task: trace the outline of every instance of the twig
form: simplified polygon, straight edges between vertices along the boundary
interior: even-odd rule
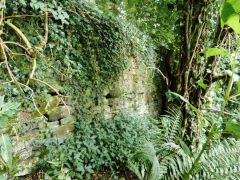
[[[26,54],[20,53],[11,53],[11,55],[22,56],[26,56]]]
[[[13,44],[19,47],[20,47],[26,51],[28,55],[30,55],[29,50],[28,52],[27,48],[20,44],[16,42],[6,41],[2,43],[7,44]]]
[[[8,21],[4,22],[15,31],[19,37],[23,40],[31,54],[32,48],[32,47],[30,43],[26,37],[19,28],[18,28],[14,25]]]
[[[48,13],[47,9],[48,9],[46,6],[45,19],[45,34],[44,39],[43,41],[39,43],[38,47],[36,48],[32,54],[33,60],[33,66],[32,71],[29,78],[27,82],[27,86],[28,85],[30,80],[34,78],[34,74],[36,70],[37,64],[36,59],[36,55],[43,46],[45,46],[48,40]]]
[[[40,17],[45,15],[46,14],[34,15],[22,14],[24,15],[17,15],[7,16],[3,19],[19,18],[32,17]]]
[[[163,78],[166,82],[167,86],[168,84],[168,79],[162,72],[159,68],[153,67],[148,67],[146,68],[157,70],[157,72],[161,74]]]
[[[63,97],[66,97],[62,95],[57,91],[59,90],[57,90],[52,86],[46,82],[38,79],[32,78],[32,80],[39,82],[43,84],[44,84],[50,88],[55,91],[55,92],[59,97],[62,102],[67,108],[69,114],[70,114],[70,110],[67,105],[63,99]]]
[[[21,83],[18,83],[21,85],[27,88],[32,92],[30,97],[31,97],[33,104],[38,113],[46,119],[48,118],[46,117],[41,113],[36,104],[34,97],[34,93],[33,89],[26,85]]]
[[[184,90],[185,88],[184,97],[188,99],[190,98],[188,98],[189,94],[188,91],[189,93],[188,84],[189,80],[189,76],[192,65],[192,63],[196,53],[196,51],[200,37],[201,37],[203,28],[205,24],[206,23],[203,23],[197,39],[194,49],[192,56],[190,60],[188,69],[185,73],[185,82],[184,87],[185,85]],[[184,126],[183,130],[182,137],[184,137],[186,129],[187,123],[187,118],[185,118],[184,121]],[[187,109],[188,106],[186,104],[185,108]]]
[[[4,161],[0,155],[0,161],[7,169],[8,166]]]
[[[14,82],[13,79],[12,81],[4,82],[0,83],[0,85],[8,84]]]
[[[12,61],[13,61],[16,66],[16,63],[14,59],[12,57],[13,54],[11,50],[6,46],[7,53]]]
[[[37,48],[36,47],[33,53],[33,56],[31,57],[36,57],[36,55],[41,48],[46,45],[46,44],[48,40],[48,9],[46,6],[45,19],[45,31],[44,40],[40,42]]]
[[[13,74],[8,64],[8,62],[6,54],[4,48],[3,42],[1,38],[0,37],[0,41],[1,53],[2,57],[0,58],[3,58],[4,61],[8,72],[12,80],[12,81],[16,82],[20,89],[23,91],[21,87],[20,87]]]
[[[1,25],[4,19],[4,10],[5,9],[1,8],[1,16],[0,23]],[[6,0],[1,0],[1,2],[3,5],[4,7],[6,3]]]
[[[234,114],[224,111],[221,113],[231,116],[240,116],[239,114]],[[214,109],[210,108],[205,108],[201,110],[208,110],[212,111],[221,112],[221,110]]]
[[[33,79],[36,68],[37,65],[36,58],[37,57],[33,58],[33,66],[32,71],[28,80],[26,84],[27,86],[32,78]]]
[[[198,45],[199,40],[202,34],[203,26],[204,28],[205,23],[203,23],[199,34],[198,37],[196,44],[194,48],[194,49],[191,59],[189,63],[189,67],[187,72],[186,73],[186,77],[185,88],[186,92],[185,90],[186,94],[188,91],[187,92],[188,87],[187,89],[188,84],[189,74],[192,66],[192,62],[195,56],[197,47]]]

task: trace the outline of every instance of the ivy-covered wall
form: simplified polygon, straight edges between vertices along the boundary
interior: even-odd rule
[[[73,110],[78,116],[92,117],[89,107],[83,105],[93,101],[96,103],[98,97],[104,95],[104,90],[115,81],[117,81],[123,72],[131,63],[130,57],[137,59],[137,64],[153,65],[155,57],[154,51],[146,36],[140,33],[135,27],[128,24],[122,19],[117,19],[104,14],[93,4],[75,0],[71,1],[63,1],[48,0],[44,1],[30,0],[16,0],[15,2],[7,1],[7,11],[6,20],[10,21],[22,31],[32,45],[32,47],[37,47],[39,42],[44,39],[44,16],[40,16],[46,11],[46,6],[48,6],[49,15],[48,36],[48,42],[40,51],[37,56],[37,66],[34,77],[49,84],[65,97],[66,103],[71,105]],[[17,82],[24,84],[28,81],[33,66],[31,57],[14,55],[10,54],[9,63],[13,74]],[[34,111],[33,104],[30,97],[33,93],[26,87],[22,87],[22,91],[15,83],[6,83],[0,87],[1,94],[6,94],[7,98],[17,100],[22,102],[22,108],[30,112]],[[39,101],[46,102],[50,96],[57,95],[51,88],[45,84],[38,81],[30,80],[29,87],[34,90],[34,98],[38,100],[37,106],[41,106]],[[24,44],[23,42],[12,29],[5,25],[6,31],[5,40]],[[3,63],[0,73],[0,81],[5,82],[12,81]],[[13,44],[9,44],[8,47],[14,53],[20,53],[25,54],[24,50]],[[85,96],[88,93],[91,88],[90,94],[86,99]],[[24,16],[17,17],[19,14],[28,14]]]
[[[26,54],[25,50],[15,43],[25,46],[23,41],[11,27],[4,25],[4,41],[13,43],[6,43],[8,63],[15,81],[11,80],[6,64],[1,63],[0,70],[0,94],[5,96],[6,101],[21,102],[21,110],[18,115],[17,119],[13,119],[6,130],[13,136],[16,143],[14,150],[20,158],[25,159],[24,166],[31,166],[32,161],[28,161],[32,154],[31,142],[37,138],[43,138],[42,130],[47,131],[54,130],[59,138],[74,133],[74,122],[81,120],[91,122],[101,119],[110,119],[119,113],[137,112],[139,115],[144,114],[157,115],[155,110],[161,104],[161,100],[156,98],[156,88],[153,82],[154,73],[150,67],[154,67],[155,59],[154,49],[147,37],[140,32],[134,26],[130,25],[123,19],[117,19],[104,14],[93,4],[76,0],[69,1],[61,0],[57,1],[53,0],[19,0],[13,1],[7,0],[6,9],[6,20],[18,27],[30,42],[33,49],[37,47],[40,41],[44,39],[45,27],[45,19],[43,15],[47,5],[49,13],[48,20],[48,43],[40,49],[36,57],[37,66],[33,77],[39,81],[29,78],[33,65],[33,59]]]

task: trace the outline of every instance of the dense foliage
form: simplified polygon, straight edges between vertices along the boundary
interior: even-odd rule
[[[128,63],[126,59],[131,56],[137,59],[140,58],[145,60],[138,63],[152,63],[154,59],[153,47],[148,43],[148,37],[142,34],[133,26],[124,23],[119,20],[104,14],[94,4],[83,1],[38,1],[34,0],[28,1],[20,1],[7,2],[7,10],[6,19],[12,21],[23,33],[26,36],[33,47],[37,47],[44,34],[44,16],[40,16],[45,12],[47,4],[50,15],[48,30],[49,33],[48,42],[41,50],[39,55],[37,55],[37,67],[34,76],[38,79],[45,81],[61,93],[72,97],[71,104],[83,115],[87,115],[89,110],[79,105],[94,101],[102,92],[107,85],[111,84],[126,67]],[[11,57],[14,61],[8,61],[12,68],[12,72],[16,80],[24,84],[28,80],[32,67],[31,58],[28,57],[15,55],[14,53],[24,53],[22,49],[10,44],[10,48],[13,53]],[[23,87],[28,96],[22,93],[20,89],[14,88],[7,84],[1,88],[3,93],[8,92],[9,97],[16,97],[22,101],[31,111],[32,107],[32,103],[27,99],[32,93],[25,87]],[[29,86],[33,89],[37,89],[35,96],[40,95],[45,98],[49,93],[57,93],[44,84],[32,81]],[[19,41],[16,33],[6,27],[8,35],[4,37],[6,41]],[[1,72],[1,81],[6,82],[11,80],[6,70]],[[89,88],[94,92],[87,99],[83,99],[83,96]],[[23,15],[24,18],[17,18],[17,14],[31,14],[31,17]]]
[[[123,168],[127,161],[144,141],[152,139],[156,134],[156,128],[151,119],[144,117],[140,117],[136,114],[124,115],[117,115],[113,120],[102,120],[88,125],[84,119],[77,123],[75,136],[69,139],[63,140],[48,137],[44,140],[38,142],[40,156],[37,154],[40,159],[38,165],[39,170],[45,171],[47,167],[45,177],[52,177],[56,176],[57,179],[64,179],[67,177],[89,179],[90,175],[105,168],[109,168],[113,170],[117,168]]]
[[[127,179],[126,168],[142,180],[179,179],[239,179],[240,131],[240,81],[239,68],[240,22],[239,18],[240,8],[239,0],[211,0],[207,1],[197,0],[102,0],[1,0],[0,5],[1,16],[0,21],[0,115],[0,179],[14,179],[32,173],[40,179],[98,179],[98,173],[109,172],[114,175],[116,171],[123,170]],[[153,75],[155,82],[154,90],[162,103],[159,111],[167,114],[154,119],[148,115],[144,115],[114,112],[113,119],[106,119],[103,112],[96,110],[103,105],[102,100],[111,101],[115,96],[111,94],[105,94],[105,90],[116,82],[133,61],[137,65],[133,69],[132,80],[137,81],[136,67],[143,63],[149,74]],[[63,120],[76,120],[70,125],[75,131],[71,134],[67,128],[67,136],[61,138],[53,127],[67,127]],[[27,140],[32,154],[21,161],[19,150],[23,151],[20,139]],[[30,166],[25,167],[26,160],[30,162]],[[129,101],[137,97],[131,96]],[[59,112],[53,115],[54,110]],[[33,133],[38,134],[32,138]]]

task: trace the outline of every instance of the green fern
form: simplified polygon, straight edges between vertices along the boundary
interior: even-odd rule
[[[161,118],[162,123],[162,127],[160,127],[162,130],[162,137],[161,141],[164,142],[175,142],[176,139],[175,138],[179,136],[181,132],[181,127],[182,119],[183,117],[181,112],[178,107],[173,107],[175,108],[168,109],[170,110],[166,112],[168,113],[167,115],[163,115]]]
[[[169,114],[162,117],[162,124],[159,130],[161,133],[161,137],[159,138],[157,143],[146,142],[134,156],[129,160],[128,167],[142,180],[162,180],[160,179],[169,180],[182,179],[185,173],[189,171],[196,156],[199,152],[191,153],[189,149],[183,141],[179,138],[181,131],[182,116],[181,111],[177,108],[173,108],[168,111]],[[191,175],[191,179],[202,180],[210,179],[215,180],[240,179],[240,142],[235,140],[230,139],[222,142],[215,143],[207,150],[203,154],[196,169]]]

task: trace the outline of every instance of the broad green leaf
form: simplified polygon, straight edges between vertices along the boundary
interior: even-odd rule
[[[186,99],[182,96],[174,92],[169,92],[172,94],[178,97],[183,101],[189,105],[192,109],[193,110],[194,110],[196,114],[200,117],[201,115],[198,109],[194,106]]]
[[[240,137],[240,123],[226,122],[226,126],[225,130],[227,131],[231,131],[232,132],[238,137]]]
[[[128,0],[128,3],[127,8],[129,8],[129,9],[133,7],[135,3],[135,1],[133,0]]]
[[[7,177],[3,175],[0,175],[0,180],[7,180]]]
[[[225,0],[220,9],[221,24],[222,28],[224,25],[227,25],[231,27],[235,32],[235,33],[239,33],[240,31],[239,13],[240,11],[240,4],[239,0]]]
[[[237,73],[234,72],[233,74],[233,72],[229,70],[225,70],[226,74],[228,74],[230,77],[233,76],[233,82],[235,82],[239,81],[240,77]]]
[[[198,81],[197,80],[197,84],[202,87],[202,88],[206,90],[206,89],[208,86],[208,85],[204,83],[202,79]]]
[[[2,134],[0,138],[1,150],[1,155],[3,159],[6,163],[7,164],[9,169],[11,170],[12,168],[12,163],[13,159],[12,154],[12,147],[9,136],[5,135]]]
[[[237,83],[237,87],[239,93],[240,92],[240,77]]]
[[[0,104],[3,104],[4,102],[4,96],[0,96]]]
[[[7,126],[8,118],[9,117],[4,116],[0,116],[0,129],[3,128],[5,128]]]
[[[24,0],[19,0],[19,1],[22,5],[26,5],[26,1]]]
[[[7,7],[3,4],[5,3],[0,2],[0,10],[3,9],[5,9]]]
[[[206,56],[207,58],[212,56],[221,55],[225,55],[229,57],[231,60],[231,55],[226,51],[222,48],[211,48],[206,51]]]
[[[181,138],[177,137],[177,139],[178,139],[185,154],[189,155],[190,156],[191,156],[191,152],[187,145],[186,144]]]

